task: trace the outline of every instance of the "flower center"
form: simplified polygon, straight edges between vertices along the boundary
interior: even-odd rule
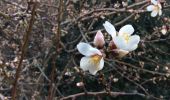
[[[97,71],[99,68],[100,61],[102,57],[103,56],[97,55],[93,55],[91,58],[91,64],[96,67]]]
[[[102,56],[98,55],[94,55],[90,58],[93,59],[91,61],[95,64],[99,63],[100,59],[101,61]]]
[[[156,4],[158,5],[154,5],[154,10],[158,12],[160,12],[158,11],[162,9],[162,8],[160,3]]]
[[[157,5],[155,5],[154,8],[155,11],[159,11],[159,6]]]
[[[124,38],[126,43],[128,43],[128,42],[130,38],[130,36],[126,33],[124,33],[123,35],[123,39]]]

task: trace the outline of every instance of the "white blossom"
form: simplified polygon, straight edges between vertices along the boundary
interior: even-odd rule
[[[86,57],[82,57],[80,63],[80,68],[84,71],[88,71],[93,75],[95,75],[97,72],[98,71],[102,69],[104,65],[104,61],[102,53],[98,49],[93,47],[90,45],[86,43],[81,42],[81,44],[80,42],[77,46],[78,51],[83,55]]]
[[[138,46],[139,40],[140,42],[140,37],[137,35],[132,35],[134,31],[134,30],[133,26],[129,24],[124,26],[120,29],[118,33],[116,32],[115,28],[112,24],[107,21],[103,24],[106,30],[112,37],[113,41],[117,48],[118,49],[122,50],[121,51],[121,52],[124,51],[131,51],[135,50]],[[127,52],[126,53],[127,55]]]
[[[147,6],[147,11],[151,11],[151,15],[152,17],[156,17],[157,15],[161,16],[162,14],[162,7],[159,1],[153,0],[151,0],[152,5]]]

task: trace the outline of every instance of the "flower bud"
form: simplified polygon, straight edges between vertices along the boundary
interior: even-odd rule
[[[104,44],[105,44],[104,37],[101,31],[99,30],[96,34],[94,38],[94,42],[93,42],[95,46],[99,48],[103,48]]]

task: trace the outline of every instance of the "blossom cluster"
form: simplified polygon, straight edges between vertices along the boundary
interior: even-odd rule
[[[124,57],[126,55],[130,52],[136,49],[137,49],[138,45],[140,41],[140,36],[138,35],[133,35],[134,31],[134,29],[132,25],[128,24],[124,26],[118,31],[117,32],[115,28],[110,22],[106,21],[105,22],[103,25],[107,33],[112,37],[111,41],[109,41],[109,45],[106,47],[108,51],[104,50],[105,45],[105,41],[103,33],[102,33],[100,29],[95,35],[93,43],[95,47],[94,47],[87,43],[81,42],[77,45],[77,48],[80,53],[86,57],[83,57],[80,62],[80,68],[84,71],[88,71],[93,75],[95,75],[99,70],[103,69],[104,65],[104,59],[106,55],[105,52],[112,52],[113,56],[120,58]],[[151,16],[154,17],[158,15],[162,15],[162,8],[160,2],[155,0],[151,0],[152,5],[150,5],[147,7],[147,11],[151,11]]]
[[[139,40],[140,42],[140,37],[137,35],[132,35],[134,31],[134,30],[133,26],[128,24],[128,25],[123,26],[119,31],[118,33],[115,28],[110,22],[106,21],[103,25],[107,32],[111,35],[112,39],[109,44],[108,49],[109,47],[109,51],[113,52],[118,54],[117,57],[121,58],[127,54],[131,51],[135,50],[138,46]],[[94,42],[93,43],[95,47],[92,47],[90,44],[82,42],[77,45],[77,48],[80,53],[86,57],[84,57],[81,59],[80,64],[81,69],[85,70],[83,71],[88,71],[93,75],[95,75],[97,72],[98,71],[102,69],[104,65],[104,53],[102,49],[104,47],[105,43],[104,37],[103,33],[99,30],[96,34],[94,38]]]

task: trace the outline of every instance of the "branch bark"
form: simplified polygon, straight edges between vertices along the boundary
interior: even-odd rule
[[[35,10],[36,10],[37,3],[34,3],[33,8],[31,14],[32,15],[30,21],[28,28],[26,31],[26,34],[24,38],[25,39],[21,49],[22,54],[21,52],[21,57],[16,71],[14,85],[13,83],[12,94],[12,100],[16,100],[16,96],[17,92],[16,89],[17,91],[17,83],[20,76],[21,69],[22,67],[22,63],[25,56],[26,50],[27,52],[27,47],[28,43],[31,33],[32,29],[35,19],[34,17],[36,12]]]

